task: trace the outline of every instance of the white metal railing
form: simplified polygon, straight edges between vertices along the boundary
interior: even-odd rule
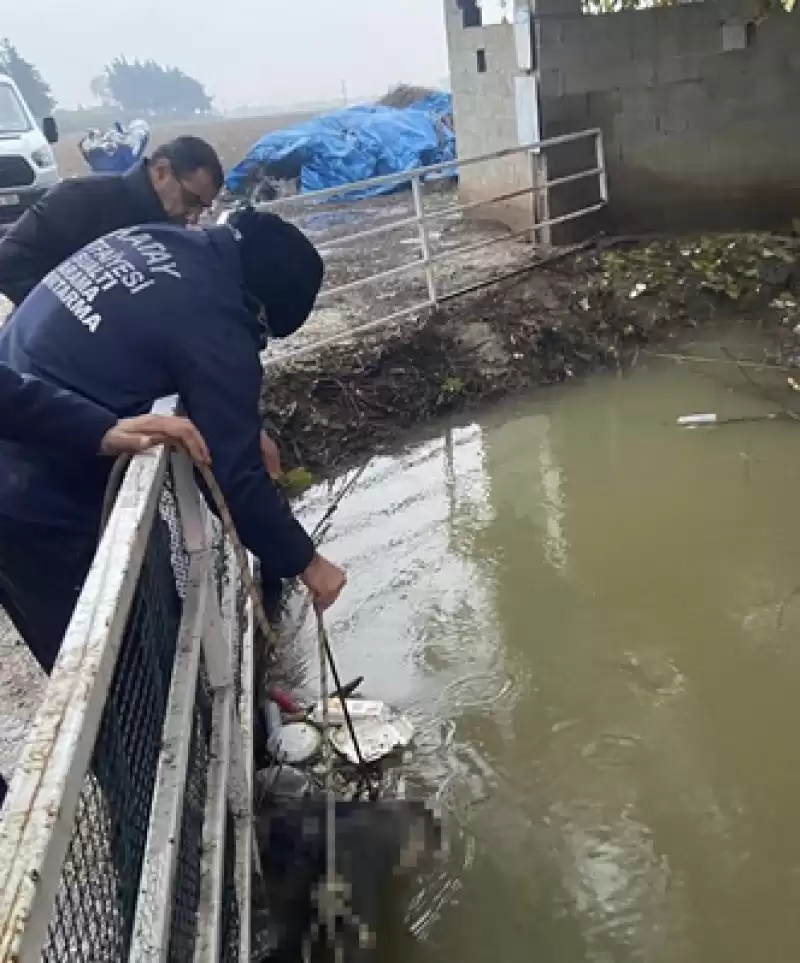
[[[316,351],[321,347],[381,328],[404,317],[432,308],[451,295],[443,293],[437,280],[436,266],[444,261],[516,238],[527,237],[532,241],[537,237],[549,244],[549,229],[601,211],[608,203],[608,187],[602,130],[593,128],[554,137],[481,155],[431,165],[299,196],[291,196],[256,205],[259,210],[278,211],[300,204],[317,206],[321,201],[339,199],[346,195],[378,187],[389,187],[410,182],[413,207],[413,214],[373,227],[339,236],[324,243],[320,250],[324,257],[336,248],[358,241],[417,226],[419,257],[406,263],[369,274],[352,281],[323,289],[318,302],[351,292],[364,286],[413,272],[424,271],[427,291],[427,299],[401,308],[381,318],[362,323],[280,355],[282,361]],[[468,203],[455,203],[433,210],[426,209],[423,184],[433,176],[520,155],[528,158],[530,184],[522,188],[500,193]],[[437,252],[432,251],[429,230],[431,222],[525,196],[531,197],[531,223],[522,229]],[[551,180],[547,176],[547,153],[549,149],[587,140],[594,141],[593,165]],[[592,178],[597,179],[598,201],[554,217],[549,216],[549,194],[553,189]]]
[[[249,963],[251,869],[257,862],[252,823],[253,639],[252,612],[240,604],[236,566],[232,563],[220,604],[211,518],[195,484],[191,465],[184,455],[159,450],[132,459],[68,629],[43,702],[30,727],[0,821],[0,962],[39,963],[43,958],[145,963],[171,958],[211,963],[221,960]],[[150,772],[137,771],[129,792],[136,793],[142,780],[152,780],[153,792],[142,808],[142,844],[123,866],[114,854],[114,819],[99,766],[98,747],[123,710],[120,691],[137,681],[120,677],[142,661],[121,662],[130,633],[152,631],[132,624],[132,603],[156,605],[156,599],[141,598],[143,573],[156,525],[165,526],[165,496],[178,511],[169,519],[172,560],[165,571],[177,573],[175,550],[188,566],[176,639],[154,638],[155,656],[171,641],[175,657],[166,668],[163,712],[146,703],[128,717],[119,745],[136,746],[146,726],[151,728]],[[233,889],[238,910],[238,952],[222,954],[223,903],[230,897]],[[199,777],[202,790],[194,815],[203,844],[182,847],[189,809],[187,781]],[[177,953],[176,901],[192,902],[195,914],[184,955]],[[86,933],[77,934],[59,919],[83,902],[80,919],[92,919]],[[102,790],[87,802],[87,778],[98,781]],[[94,854],[82,876],[78,858],[91,850]],[[199,775],[190,751],[208,763]],[[199,707],[202,692],[210,710],[204,717]],[[176,410],[173,401],[156,406],[161,412]],[[125,878],[134,863],[140,868],[135,879]],[[109,863],[104,877],[97,860]],[[233,838],[233,852],[226,851],[226,839]],[[177,594],[179,585],[161,588]],[[197,866],[182,866],[196,857]]]

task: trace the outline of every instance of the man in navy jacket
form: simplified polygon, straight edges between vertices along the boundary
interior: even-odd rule
[[[300,327],[312,309],[322,281],[322,261],[313,246],[297,229],[275,216],[247,210],[227,225],[194,231],[163,224],[121,229],[92,242],[49,274],[16,311],[0,334],[0,363],[71,390],[122,417],[141,414],[159,397],[179,393],[188,414],[208,443],[216,475],[242,540],[259,559],[267,582],[300,575],[321,608],[334,602],[345,583],[344,573],[315,552],[312,541],[285,504],[265,470],[261,453],[261,422],[258,409],[262,379],[260,356],[265,331],[282,338]],[[50,672],[96,546],[102,503],[110,469],[101,460],[0,441],[0,599],[42,667]]]
[[[175,416],[148,414],[132,418],[122,419],[86,399],[28,375],[23,375],[0,363],[0,439],[30,445],[44,446],[72,454],[77,453],[84,456],[134,454],[163,443],[177,444],[185,448],[196,464],[209,464],[210,457],[203,438],[188,419]]]

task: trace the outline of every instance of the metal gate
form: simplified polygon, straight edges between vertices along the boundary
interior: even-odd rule
[[[0,826],[0,959],[3,963],[156,961],[248,963],[250,954],[250,885],[254,856],[251,806],[253,631],[232,554],[213,524],[196,486],[186,456],[161,452],[137,456],[130,466],[70,624],[42,704],[32,724],[17,765]]]
[[[272,211],[293,222],[313,239],[329,267],[339,252],[359,241],[377,244],[391,234],[409,235],[398,243],[408,244],[412,256],[401,264],[375,271],[368,268],[344,283],[325,283],[316,309],[299,340],[307,342],[298,348],[289,346],[274,355],[284,361],[316,352],[319,348],[374,331],[435,306],[465,291],[448,289],[443,277],[448,261],[520,238],[549,247],[551,229],[597,213],[608,205],[608,187],[602,130],[591,128],[468,158],[464,158],[303,195],[291,196],[256,205],[258,210]],[[361,323],[349,324],[333,335],[325,334],[319,322],[328,306],[369,286],[379,300],[385,296],[381,288],[401,277],[415,290],[424,279],[424,295],[383,316]],[[525,223],[520,229],[502,232],[477,241],[436,250],[431,238],[434,227],[518,199],[527,199]],[[424,188],[469,167],[492,165],[510,160],[521,162],[523,186],[499,191],[471,202],[461,203],[445,195],[428,193]],[[342,200],[349,196],[380,188],[389,190],[410,183],[410,207],[398,217],[377,217],[378,223],[360,230],[316,230],[319,221],[356,221],[364,218],[363,203]],[[580,184],[583,190],[574,206],[570,198],[563,213],[551,217],[551,196],[565,187]],[[491,181],[502,185],[505,174],[498,171]],[[574,149],[576,162],[558,155]],[[555,166],[559,176],[547,175]]]

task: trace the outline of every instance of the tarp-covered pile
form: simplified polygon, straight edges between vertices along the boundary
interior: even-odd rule
[[[127,128],[117,122],[106,131],[91,130],[80,141],[79,148],[84,159],[94,173],[123,173],[132,168],[144,154],[149,142],[150,134],[149,125],[143,120],[134,120]]]
[[[266,134],[252,147],[246,157],[227,175],[226,186],[234,194],[245,193],[264,178],[297,181],[299,190],[304,193],[347,185],[370,178],[402,172],[455,159],[455,139],[452,127],[452,99],[449,93],[434,92],[403,108],[380,105],[359,106],[332,113],[291,128]],[[357,191],[342,192],[341,198],[353,199],[390,193],[407,186],[407,182]]]

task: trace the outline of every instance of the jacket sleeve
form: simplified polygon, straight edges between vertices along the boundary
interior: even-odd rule
[[[18,373],[6,365],[0,365],[0,438],[25,444],[45,445],[60,450],[87,456],[99,455],[102,438],[118,419],[115,415],[79,396],[57,388],[36,378]]]
[[[0,291],[17,307],[45,276],[84,244],[85,221],[93,212],[94,205],[82,202],[82,181],[66,179],[51,189],[20,217],[0,241]]]
[[[182,352],[175,373],[179,392],[187,413],[206,440],[210,450],[214,475],[226,499],[233,521],[244,544],[259,560],[264,570],[274,578],[290,578],[302,573],[316,552],[312,540],[284,503],[264,467],[260,446],[261,421],[259,410],[262,369],[255,344],[234,318],[229,325],[216,325],[217,332],[230,332],[230,337],[216,337],[206,330],[209,338],[196,337],[191,352]]]

